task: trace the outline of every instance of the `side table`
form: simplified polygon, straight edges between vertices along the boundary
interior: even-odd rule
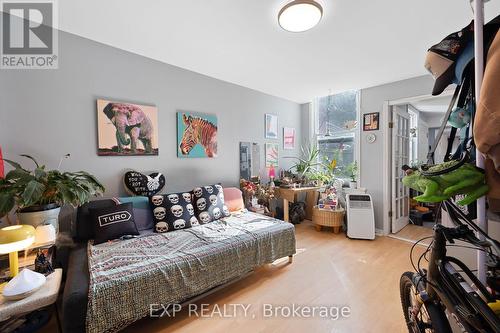
[[[283,200],[284,221],[289,222],[289,203],[292,202],[292,203],[296,201],[296,194],[306,192],[306,219],[310,220],[312,217],[312,207],[316,204],[318,195],[317,191],[321,187],[304,187],[292,188],[276,187],[275,192],[277,198],[282,198]]]
[[[23,299],[15,301],[7,301],[0,292],[0,327],[2,322],[14,317],[17,317],[54,304],[59,332],[62,332],[60,325],[59,315],[56,303],[58,296],[62,278],[62,269],[58,268],[54,272],[47,276],[47,279],[44,285],[34,293]]]

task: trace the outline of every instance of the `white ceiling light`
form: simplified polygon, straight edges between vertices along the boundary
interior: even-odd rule
[[[292,32],[302,32],[310,29],[317,25],[321,19],[323,11],[322,6],[314,0],[294,0],[283,7],[278,14],[278,21],[280,26],[285,30]]]

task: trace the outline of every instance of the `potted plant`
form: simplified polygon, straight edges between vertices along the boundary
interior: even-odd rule
[[[297,161],[289,170],[295,170],[299,179],[300,179],[302,183],[307,183],[308,180],[308,176],[315,172],[314,168],[322,164],[318,161],[318,157],[320,152],[318,147],[315,143],[301,146],[301,157],[284,157],[287,158],[291,158]]]
[[[61,172],[57,170],[46,170],[45,166],[41,165],[32,157],[28,155],[20,155],[32,160],[35,165],[34,170],[25,169],[19,163],[5,159],[14,169],[7,173],[5,178],[0,178],[0,218],[8,213],[17,206],[17,215],[21,224],[27,224],[35,226],[49,222],[58,230],[58,216],[61,206],[68,204],[76,206],[86,203],[94,196],[103,194],[105,190],[102,184],[92,175],[84,171],[72,172]]]
[[[346,170],[348,175],[350,179],[349,186],[350,184],[350,188],[355,189],[357,188],[357,184],[358,168],[357,161],[354,161],[347,166]]]

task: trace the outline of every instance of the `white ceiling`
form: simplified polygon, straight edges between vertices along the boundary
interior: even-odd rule
[[[425,74],[423,63],[427,48],[440,40],[447,34],[460,29],[472,19],[472,13],[468,0],[405,0],[320,0],[324,8],[324,17],[317,27],[305,33],[289,33],[278,27],[276,15],[280,7],[289,0],[70,0],[59,1],[60,29],[167,63],[297,102],[306,102],[318,96],[327,95],[330,88],[333,92],[367,87]],[[488,19],[500,13],[500,1],[491,1],[485,5]]]

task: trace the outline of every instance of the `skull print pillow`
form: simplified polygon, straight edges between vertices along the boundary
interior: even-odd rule
[[[192,192],[185,192],[183,193],[174,193],[162,195],[155,195],[150,198],[150,205],[152,210],[155,223],[155,231],[161,233],[184,229],[199,225],[198,219],[196,217],[194,207],[192,201]]]
[[[198,219],[201,224],[208,223],[230,215],[230,213],[224,202],[224,197],[222,185],[216,184],[195,188],[193,191],[193,203]]]

